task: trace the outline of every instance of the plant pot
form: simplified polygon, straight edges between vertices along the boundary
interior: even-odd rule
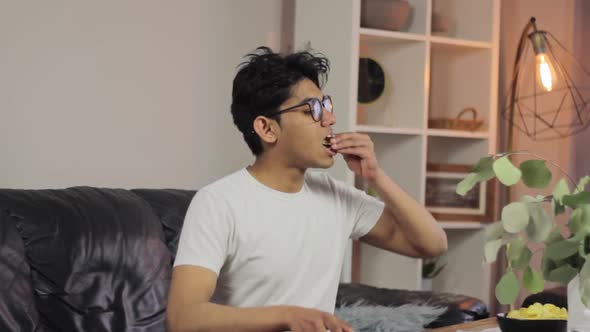
[[[411,23],[413,12],[413,8],[410,3],[404,0],[363,0],[361,3],[361,27],[398,31],[406,31],[409,27]]]
[[[432,291],[432,279],[428,278],[422,278],[421,290],[426,291]]]
[[[569,282],[567,289],[568,311],[568,315],[567,332],[590,332],[590,310],[581,302],[579,288],[579,276],[577,276]]]

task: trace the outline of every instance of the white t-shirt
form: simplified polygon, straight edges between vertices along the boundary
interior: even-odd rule
[[[376,223],[385,208],[383,203],[359,190],[335,179],[322,172],[306,172],[304,185],[299,193],[286,193],[275,190],[259,182],[244,168],[199,190],[189,206],[181,233],[176,259],[173,265],[194,265],[207,268],[218,274],[217,286],[211,300],[215,303],[238,307],[249,307],[275,305],[296,305],[334,313],[336,296],[346,245],[349,238],[357,239],[368,233]]]

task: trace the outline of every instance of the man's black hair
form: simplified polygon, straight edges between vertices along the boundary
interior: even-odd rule
[[[238,72],[235,77],[233,83],[231,111],[234,123],[241,132],[252,153],[257,156],[264,152],[260,139],[257,134],[253,132],[253,122],[255,118],[261,115],[270,117],[272,113],[278,111],[280,105],[286,101],[291,95],[292,89],[297,83],[306,78],[310,80],[321,89],[327,80],[329,69],[329,60],[320,54],[313,54],[311,50],[302,51],[286,55],[275,53],[268,47],[258,47],[254,52],[245,56],[246,61],[240,64]],[[275,118],[280,123],[280,115]]]

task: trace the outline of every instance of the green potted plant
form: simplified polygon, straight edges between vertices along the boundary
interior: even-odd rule
[[[486,262],[494,262],[501,247],[506,246],[507,267],[506,272],[501,278],[495,288],[496,297],[501,304],[513,304],[523,286],[532,293],[536,293],[544,289],[545,280],[568,285],[568,303],[569,315],[568,324],[573,323],[574,316],[585,318],[584,324],[588,325],[590,320],[590,250],[590,192],[586,190],[590,177],[586,175],[577,181],[573,179],[555,163],[549,162],[565,176],[552,188],[548,188],[552,178],[552,173],[547,166],[548,161],[534,154],[526,152],[510,152],[485,157],[480,160],[457,186],[456,190],[458,194],[463,195],[480,182],[497,178],[502,185],[512,186],[521,180],[528,188],[543,189],[544,195],[530,196],[526,195],[510,202],[502,208],[500,221],[494,223],[487,227],[484,254]],[[517,154],[533,156],[516,167],[509,158]],[[531,266],[531,257],[537,254],[541,255],[541,266],[539,270]],[[567,220],[566,224],[558,222],[557,217],[563,213]],[[535,253],[528,247],[534,243]]]

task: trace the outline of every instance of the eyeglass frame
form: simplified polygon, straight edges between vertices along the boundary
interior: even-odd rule
[[[270,116],[273,117],[286,112],[294,110],[302,106],[307,105],[311,114],[312,118],[315,122],[320,122],[323,118],[323,111],[324,109],[330,113],[334,113],[334,108],[332,99],[330,95],[324,95],[321,100],[315,97],[309,98],[305,100],[299,104],[292,106],[282,110],[279,110],[271,114]],[[319,113],[319,117],[317,120],[314,116],[313,107],[312,103],[317,100],[321,106],[321,112]],[[331,105],[330,109],[326,108],[324,103],[327,99]]]

